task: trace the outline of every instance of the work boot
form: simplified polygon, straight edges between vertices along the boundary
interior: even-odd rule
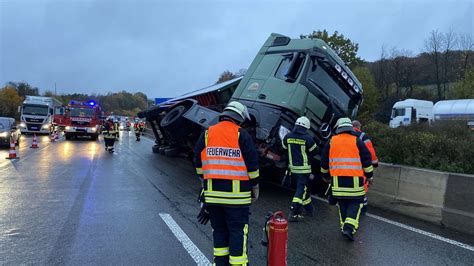
[[[353,241],[354,241],[354,236],[352,232],[352,230],[346,229],[342,231],[343,236],[345,236],[348,240]]]
[[[290,207],[290,214],[289,221],[292,222],[298,222],[303,220],[304,218],[304,217],[301,213],[301,207],[303,207],[299,204],[295,204]]]
[[[309,217],[313,217],[313,211],[314,207],[313,207],[312,203],[310,203],[307,205],[302,206],[304,207],[304,212],[305,216]]]

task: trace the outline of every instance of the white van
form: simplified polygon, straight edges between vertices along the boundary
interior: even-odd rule
[[[392,128],[396,128],[403,125],[409,125],[413,122],[426,122],[431,123],[433,120],[433,102],[429,101],[413,99],[405,99],[407,100],[397,102],[394,104],[389,125]]]

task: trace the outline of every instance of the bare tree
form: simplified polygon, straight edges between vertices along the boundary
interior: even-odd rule
[[[444,40],[443,34],[436,29],[431,31],[429,37],[425,40],[425,44],[424,44],[426,52],[429,54],[432,61],[435,66],[435,74],[437,90],[437,95],[439,101],[443,98],[441,85],[440,70],[440,57],[441,53],[443,44],[443,38]]]
[[[474,49],[474,41],[472,36],[469,32],[465,34],[459,34],[459,49],[462,50],[463,56],[463,60],[461,69],[462,73],[462,77],[463,79],[468,68],[469,56],[473,51]]]
[[[448,32],[443,35],[443,45],[444,49],[443,64],[443,94],[446,95],[446,92],[449,86],[448,84],[449,82],[449,73],[448,73],[451,68],[451,52],[456,48],[457,42],[457,35],[452,28],[448,31]]]

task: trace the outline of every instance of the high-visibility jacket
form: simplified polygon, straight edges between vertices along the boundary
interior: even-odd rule
[[[204,196],[206,204],[217,205],[231,205],[236,206],[249,205],[251,202],[251,189],[259,177],[257,152],[249,134],[237,125],[229,121],[221,121],[204,132],[196,144],[195,150],[195,160],[196,172],[204,177]]]
[[[312,137],[308,134],[304,128],[295,125],[295,129],[289,133],[283,138],[282,143],[283,148],[288,150],[289,169],[292,173],[299,174],[309,174],[312,172],[311,163],[311,158],[316,154],[316,150],[317,146],[315,142]]]
[[[365,177],[372,178],[373,168],[370,153],[362,140],[348,132],[343,132],[332,137],[323,150],[321,164],[321,173],[328,174],[332,177],[331,187],[333,197],[352,198],[364,197],[366,192],[364,187]]]
[[[370,137],[359,129],[354,127],[355,133],[356,136],[362,140],[365,144],[371,155],[372,163],[374,167],[377,167],[379,162],[377,157],[375,149],[371,140]]]

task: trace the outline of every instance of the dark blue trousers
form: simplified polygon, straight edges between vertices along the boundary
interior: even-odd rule
[[[208,206],[208,209],[210,213],[210,220],[213,230],[214,252],[214,263],[219,266],[232,264],[237,265],[245,265],[248,263],[247,248],[247,243],[249,215],[249,207]]]

